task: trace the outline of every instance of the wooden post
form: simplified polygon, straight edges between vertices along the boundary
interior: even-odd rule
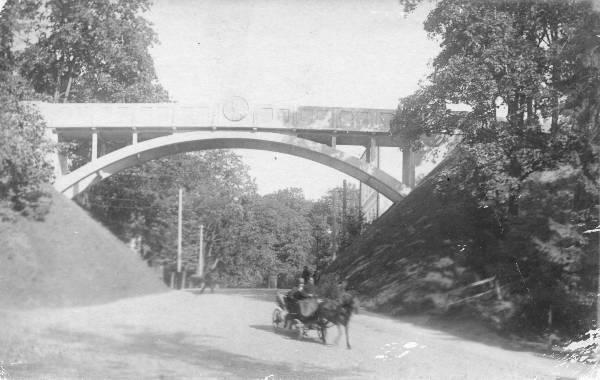
[[[414,154],[410,148],[408,147],[403,149],[403,159],[402,178],[402,182],[407,186],[411,188],[415,187],[415,167]]]
[[[175,272],[171,272],[170,281],[170,288],[173,289],[175,285]]]
[[[198,276],[202,276],[204,271],[204,259],[203,244],[204,246],[203,237],[203,224],[201,224],[200,227],[199,248],[198,262],[196,275],[197,274]]]

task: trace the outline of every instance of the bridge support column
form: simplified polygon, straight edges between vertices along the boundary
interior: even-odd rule
[[[372,164],[379,168],[379,148],[374,137],[371,137],[369,143],[367,147],[367,153],[366,158],[368,163]]]
[[[331,137],[331,147],[334,149],[336,149],[337,137],[334,133]]]
[[[411,188],[415,187],[415,161],[414,152],[408,147],[407,147],[402,150],[403,154],[402,181],[405,185]]]
[[[136,128],[133,128],[132,133],[132,144],[134,145],[138,143],[138,132]]]
[[[365,157],[368,163],[375,166],[378,169],[380,165],[379,152],[379,147],[377,144],[375,137],[372,136],[369,141]],[[381,196],[379,192],[376,192],[375,197],[375,214],[377,219],[380,215],[380,198]],[[361,213],[363,206],[361,203]]]
[[[94,161],[98,158],[98,135],[97,130],[96,128],[92,128],[92,149],[91,160]]]

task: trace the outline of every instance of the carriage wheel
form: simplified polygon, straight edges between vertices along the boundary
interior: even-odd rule
[[[275,329],[279,328],[283,326],[284,319],[282,315],[282,310],[278,308],[275,308],[272,314],[272,322],[274,329]]]

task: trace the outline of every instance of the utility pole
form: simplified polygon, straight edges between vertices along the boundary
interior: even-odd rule
[[[204,255],[203,248],[204,244],[203,231],[204,227],[202,223],[200,226],[199,249],[198,263],[197,270],[197,276],[202,276],[204,271]]]
[[[337,208],[336,210],[337,202],[337,191],[335,188],[332,195],[332,220],[333,218],[332,225],[332,260],[336,260],[337,250],[337,236],[338,232],[337,217]]]
[[[177,257],[177,272],[181,274],[182,258],[182,206],[183,188],[179,188],[179,198],[178,221],[178,236]]]

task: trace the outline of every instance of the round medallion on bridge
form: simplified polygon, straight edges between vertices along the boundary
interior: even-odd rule
[[[233,122],[241,121],[243,119],[248,115],[249,111],[249,106],[247,102],[244,98],[238,96],[234,96],[227,100],[223,105],[223,114],[226,119]]]

